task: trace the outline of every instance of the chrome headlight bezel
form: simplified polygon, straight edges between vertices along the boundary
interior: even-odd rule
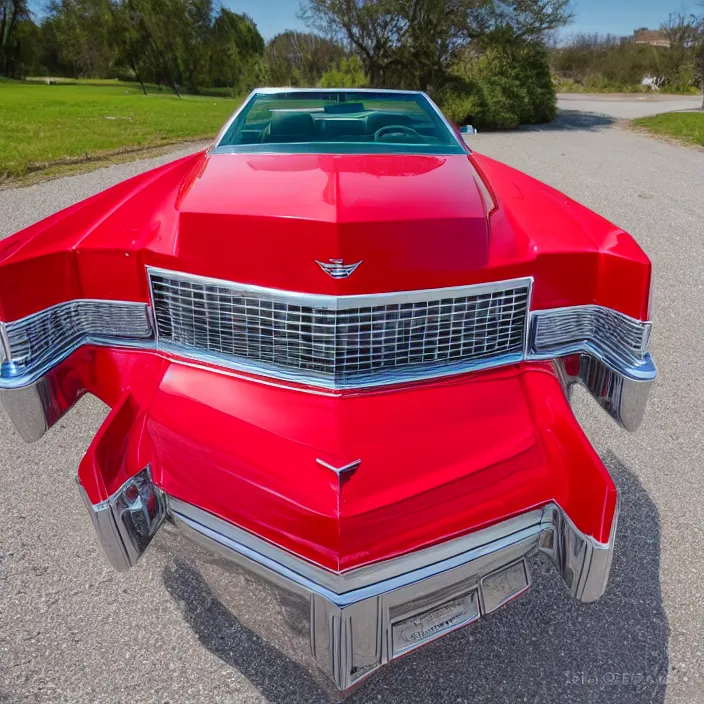
[[[633,378],[639,378],[642,372],[652,366],[648,351],[652,322],[639,320],[610,308],[592,304],[531,311],[527,359],[551,359],[576,354],[586,354],[601,361],[614,370]]]
[[[615,310],[595,305],[532,311],[526,359],[554,359],[567,391],[572,383],[581,382],[603,409],[623,427],[631,432],[637,430],[643,419],[651,386],[656,377],[657,370],[648,351],[652,323],[633,318]],[[572,365],[569,373],[564,359],[577,357],[577,365]]]
[[[0,389],[5,382],[14,387],[32,383],[80,347],[87,344],[114,346],[142,346],[153,341],[154,331],[150,307],[145,303],[96,299],[74,299],[42,310],[12,322],[0,322]]]

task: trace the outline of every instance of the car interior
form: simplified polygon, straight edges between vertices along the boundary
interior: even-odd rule
[[[361,103],[331,103],[318,108],[295,109],[271,109],[269,119],[245,121],[236,140],[238,144],[302,143],[321,142],[370,142],[426,144],[444,144],[448,140],[426,114],[419,112],[412,114],[391,111],[369,110]]]

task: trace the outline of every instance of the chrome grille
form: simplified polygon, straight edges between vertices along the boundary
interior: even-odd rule
[[[572,352],[583,351],[587,352],[589,347],[598,350],[601,356],[609,360],[617,360],[637,365],[642,362],[648,347],[651,324],[631,318],[615,310],[594,305],[572,307],[532,312],[532,353],[549,357]]]
[[[149,269],[159,346],[190,356],[210,358],[242,368],[332,388],[348,388],[444,374],[484,366],[520,361],[523,357],[530,279],[492,284],[426,291],[339,297],[298,294],[165,271]]]
[[[112,344],[124,340],[130,341],[153,337],[147,304],[137,303],[79,299],[54,306],[22,319],[5,324],[5,346],[9,348],[9,358],[14,374],[33,369],[50,359],[54,362],[62,353],[73,349],[85,342],[104,342]]]

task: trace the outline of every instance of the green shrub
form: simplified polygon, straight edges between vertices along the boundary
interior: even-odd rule
[[[702,91],[704,94],[704,41],[696,49],[694,57],[694,76],[696,84]]]
[[[587,92],[646,92],[650,89],[641,85],[643,77],[654,76],[664,79],[660,87],[663,92],[688,94],[696,91],[698,84],[694,68],[696,49],[692,44],[692,28],[672,26],[670,33],[674,40],[670,47],[658,47],[635,43],[631,38],[621,38],[609,35],[577,34],[566,45],[552,50],[550,54],[551,67],[560,80],[559,90],[573,90]],[[576,82],[573,88],[569,86],[570,81]]]
[[[684,94],[694,91],[697,92],[696,87],[696,78],[695,67],[693,63],[689,63],[680,67],[679,70],[671,72],[668,76],[663,88],[666,92]]]
[[[649,93],[655,90],[640,83],[619,83],[597,73],[585,77],[581,82],[555,75],[552,77],[557,93]],[[659,92],[671,94],[696,94],[700,92],[693,84],[695,80],[692,66],[686,66],[679,73],[675,74],[660,86]]]
[[[440,100],[443,112],[448,119],[457,125],[470,124],[476,124],[475,116],[483,113],[484,109],[481,95],[475,86],[468,84],[461,86],[457,84],[451,88],[447,89]]]
[[[608,86],[639,86],[643,77],[647,75],[663,75],[668,49],[635,43],[631,40],[609,35],[604,36],[585,34],[577,34],[566,45],[551,51],[550,59],[553,70],[560,76],[583,84],[592,77],[596,77],[597,82],[603,78],[611,83],[605,84],[604,92],[608,91]]]
[[[344,58],[331,70],[326,72],[321,78],[319,84],[323,88],[359,88],[368,86],[368,79],[365,73],[360,59],[356,56],[352,56],[348,58]]]
[[[480,56],[464,54],[451,70],[452,79],[439,99],[448,118],[457,124],[469,124],[482,129],[511,129],[523,124],[536,124],[552,121],[556,115],[556,97],[545,49],[542,45],[523,43],[502,43],[490,47]]]
[[[635,92],[645,92],[641,84],[620,83],[601,74],[592,74],[585,78],[582,85],[585,92],[601,93],[618,92],[630,93]]]

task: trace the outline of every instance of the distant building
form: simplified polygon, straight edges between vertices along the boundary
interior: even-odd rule
[[[634,31],[634,44],[646,44],[652,46],[669,48],[670,42],[665,33],[660,30],[652,30],[645,28],[641,28]]]

